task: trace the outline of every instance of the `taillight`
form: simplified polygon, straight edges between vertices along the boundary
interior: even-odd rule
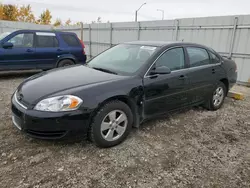
[[[83,53],[85,56],[85,49],[84,51],[85,46],[82,40],[79,39],[83,49]]]

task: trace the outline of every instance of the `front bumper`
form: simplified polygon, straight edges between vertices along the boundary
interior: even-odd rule
[[[44,112],[38,111],[31,109],[25,109],[17,103],[13,97],[12,100],[12,120],[14,125],[20,130],[30,136],[35,138],[44,139],[60,139],[66,137],[70,135],[81,134],[86,134],[88,130],[90,115],[79,110],[70,112],[60,112],[56,113],[52,112]]]

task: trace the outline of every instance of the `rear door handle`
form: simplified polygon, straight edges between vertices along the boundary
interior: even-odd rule
[[[35,52],[33,50],[29,49],[27,49],[27,52]]]
[[[64,51],[61,49],[57,49],[58,52]]]
[[[214,74],[216,72],[215,69],[212,69],[212,73]]]
[[[179,78],[179,80],[184,80],[188,77],[184,75],[180,75]]]

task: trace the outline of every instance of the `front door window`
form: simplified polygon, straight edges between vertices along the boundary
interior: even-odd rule
[[[184,58],[184,53],[183,48],[179,47],[181,48],[177,48],[171,49],[166,52],[158,59],[156,63],[156,67],[166,66],[167,67],[172,71],[183,69],[185,67]]]
[[[8,42],[12,43],[14,48],[29,48],[33,47],[33,44],[34,38],[32,33],[20,33],[22,34],[18,34],[13,37],[6,42]]]

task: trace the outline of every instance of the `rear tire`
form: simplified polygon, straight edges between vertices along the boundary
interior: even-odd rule
[[[68,59],[64,59],[66,60],[63,60],[59,62],[57,67],[63,67],[73,65],[75,64],[72,60]]]
[[[100,147],[105,148],[111,147],[119,144],[124,141],[130,132],[132,127],[133,120],[133,116],[131,111],[129,107],[124,103],[120,101],[116,100],[117,101],[112,101],[107,103],[99,109],[95,116],[94,116],[91,124],[89,128],[89,131],[88,136],[89,140],[93,142],[96,146]]]
[[[213,91],[205,105],[205,108],[209,109],[207,110],[215,111],[219,109],[220,109],[224,102],[224,100],[226,96],[227,91],[226,87],[223,83],[219,81]]]

